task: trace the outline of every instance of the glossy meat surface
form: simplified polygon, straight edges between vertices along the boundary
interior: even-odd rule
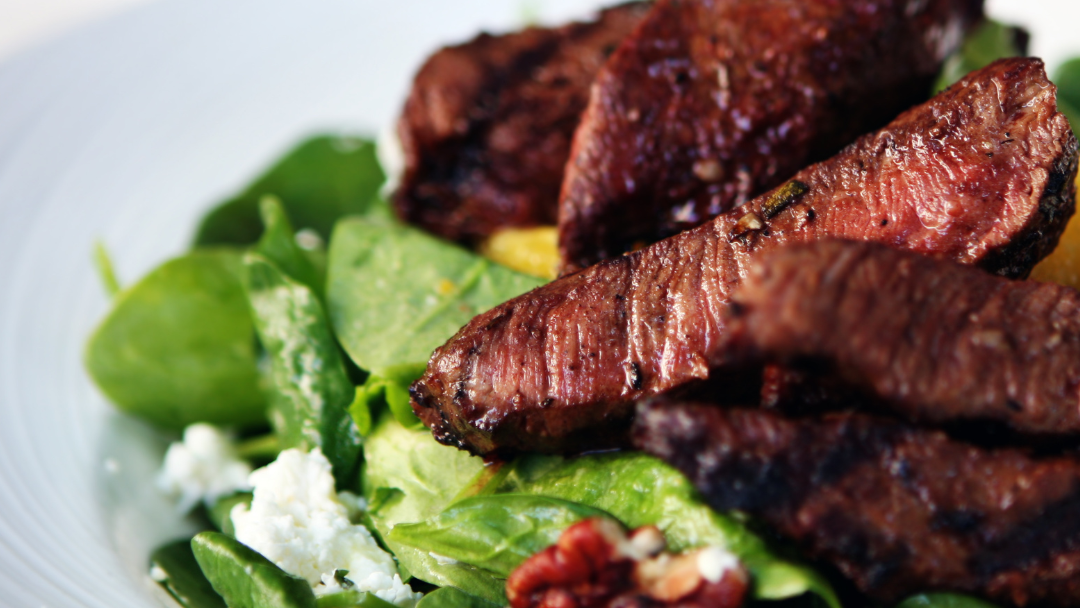
[[[497,36],[483,34],[466,43],[442,49],[433,55],[418,72],[397,127],[407,165],[393,200],[395,210],[401,218],[451,240],[473,241],[505,226],[527,226],[556,223],[559,188],[572,137],[588,99],[589,87],[603,62],[646,13],[649,4],[638,1],[605,10],[593,21],[552,28],[532,27],[519,32]]]
[[[1000,422],[1023,434],[1080,434],[1080,293],[1061,285],[1003,279],[972,269],[866,243],[828,241],[782,250],[760,258],[732,299],[739,316],[729,319],[727,343],[736,358],[760,358],[775,362],[820,360],[842,378],[876,396],[874,401],[917,422],[940,423],[972,419]]]
[[[1040,60],[997,61],[925,104],[906,112],[884,130],[861,139],[829,161],[804,169],[792,182],[698,228],[557,280],[477,316],[432,356],[424,376],[413,385],[413,408],[438,439],[478,453],[596,449],[624,444],[635,400],[710,377],[723,353],[719,350],[728,298],[758,253],[789,244],[835,237],[875,241],[980,267],[1011,276],[1022,276],[1052,248],[1074,206],[1070,177],[1076,171],[1076,142],[1064,116],[1055,111],[1054,87],[1047,81]]]
[[[699,224],[780,184],[807,164],[827,158],[859,136],[883,126],[903,110],[925,100],[945,57],[958,48],[966,30],[982,17],[981,0],[660,0],[638,29],[626,39],[599,74],[574,142],[559,207],[560,247],[565,270],[579,269]]]
[[[1072,457],[1036,459],[1019,450],[984,450],[950,439],[943,433],[915,428],[904,423],[855,414],[838,414],[812,419],[791,420],[763,410],[724,409],[711,406],[656,402],[640,411],[633,431],[636,445],[683,471],[714,509],[745,511],[764,520],[816,558],[832,562],[866,594],[890,604],[917,592],[950,591],[969,593],[1006,604],[1076,606],[1080,601],[1080,463]]]

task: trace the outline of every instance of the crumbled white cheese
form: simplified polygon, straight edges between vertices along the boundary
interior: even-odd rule
[[[158,477],[158,486],[168,493],[178,496],[178,508],[185,513],[201,501],[211,506],[221,498],[237,491],[251,489],[247,479],[251,472],[251,466],[238,457],[230,437],[213,425],[198,423],[188,426],[184,431],[182,441],[173,443],[166,452],[163,467]]]
[[[254,498],[250,507],[238,504],[231,513],[237,540],[254,549],[288,572],[307,580],[319,596],[351,588],[372,593],[384,600],[406,608],[410,608],[422,597],[402,582],[392,556],[381,549],[366,528],[351,522],[348,509],[336,493],[330,463],[317,447],[308,454],[295,449],[284,450],[273,463],[252,473],[249,480],[254,487]]]
[[[698,551],[697,562],[698,570],[702,577],[711,583],[718,583],[726,572],[739,568],[739,561],[737,557],[725,549],[714,546],[710,546]]]

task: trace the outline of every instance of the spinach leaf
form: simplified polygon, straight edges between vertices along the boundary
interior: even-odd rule
[[[499,608],[500,605],[469,594],[453,587],[443,587],[426,594],[417,605],[416,608]]]
[[[434,349],[442,344],[475,315],[539,285],[544,281],[505,268],[463,249],[422,232],[390,221],[349,217],[338,224],[330,243],[327,297],[329,312],[335,332],[347,352],[357,365],[381,376],[395,366],[425,363]]]
[[[514,463],[512,470],[498,488],[497,493],[537,494],[571,501],[608,512],[631,529],[652,523],[663,531],[672,550],[679,551],[705,545],[723,546],[739,557],[755,577],[755,596],[760,599],[782,599],[813,592],[834,608],[840,605],[830,586],[820,575],[809,568],[780,559],[769,550],[765,543],[735,518],[715,512],[701,500],[692,486],[678,471],[656,458],[638,452],[619,452],[564,459],[550,456],[524,456]]]
[[[306,580],[290,575],[260,554],[229,536],[216,532],[202,532],[192,539],[191,544],[194,555],[205,576],[230,608],[317,608],[314,593]]]
[[[253,323],[240,278],[240,255],[231,250],[203,250],[168,261],[116,297],[113,308],[90,338],[85,355],[86,368],[99,387],[120,409],[163,427],[178,429],[199,421],[222,425],[249,425],[265,420],[266,398],[259,381]]]
[[[1067,116],[1075,132],[1080,126],[1080,58],[1074,58],[1064,63],[1055,71],[1053,81],[1058,86],[1058,109]]]
[[[1004,24],[987,18],[982,24],[967,36],[960,51],[947,59],[934,87],[934,93],[939,92],[958,81],[971,72],[986,66],[998,59],[1023,55],[1026,51],[1026,43],[1027,33],[1020,28]]]
[[[317,598],[317,608],[396,608],[395,605],[380,598],[372,593],[353,590],[349,590],[322,596]]]
[[[536,553],[554,544],[564,530],[577,521],[591,517],[611,517],[607,513],[591,507],[550,497],[534,495],[504,494],[469,498],[453,504],[437,516],[422,523],[397,525],[391,530],[387,539],[488,570],[502,577],[507,577],[520,564]]]
[[[266,196],[260,202],[259,208],[265,231],[253,250],[275,264],[287,275],[303,284],[321,297],[324,290],[325,278],[325,268],[317,268],[311,257],[298,244],[292,227],[280,201],[276,197]]]
[[[116,276],[112,261],[104,244],[99,241],[94,244],[93,260],[103,286],[110,297],[116,297],[122,290],[119,282]]]
[[[243,504],[249,507],[253,499],[253,494],[250,492],[239,492],[221,499],[211,506],[207,508],[206,513],[212,525],[220,531],[230,536],[235,536],[235,530],[231,518],[232,508],[239,504]]]
[[[360,452],[360,434],[347,410],[355,393],[319,300],[311,289],[288,277],[262,256],[250,253],[244,257],[244,282],[259,337],[267,353],[271,366],[270,419],[283,449],[294,447],[309,450],[319,446],[330,462],[339,485],[350,479]]]
[[[911,597],[898,604],[896,608],[996,608],[994,605],[981,600],[961,595],[946,593],[934,593],[930,594],[922,594]]]
[[[397,421],[406,428],[415,429],[424,429],[423,425],[412,411],[408,389],[411,383],[420,377],[425,369],[425,365],[402,365],[385,369],[382,375],[371,374],[363,385],[357,388],[356,396],[349,410],[357,424],[362,429],[371,422],[374,413],[380,411],[380,405],[384,403]]]
[[[276,195],[281,201],[296,227],[313,229],[327,240],[336,221],[346,215],[363,213],[377,194],[385,176],[376,158],[374,143],[361,138],[323,135],[305,141],[295,148],[241,193],[217,206],[201,221],[194,244],[198,246],[217,244],[249,245],[256,242],[264,230],[259,217],[258,202],[267,194]]]
[[[466,564],[442,563],[426,551],[419,550],[388,538],[390,531],[399,524],[420,522],[436,515],[478,477],[483,477],[487,470],[482,459],[436,442],[429,431],[403,428],[391,415],[383,415],[364,443],[363,494],[369,504],[368,513],[376,530],[399,561],[399,567],[420,579],[436,585],[456,587],[468,593],[505,606],[503,581],[489,573]]]
[[[183,608],[226,608],[225,602],[214,590],[197,563],[188,539],[167,544],[155,550],[151,556],[151,575]]]

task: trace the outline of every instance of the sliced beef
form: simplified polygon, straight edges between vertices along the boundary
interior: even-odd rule
[[[559,187],[573,132],[587,103],[589,87],[597,71],[622,39],[640,22],[650,6],[645,2],[633,2],[602,11],[594,21],[553,28],[532,27],[519,32],[498,36],[483,34],[464,44],[442,49],[432,56],[418,72],[398,126],[406,163],[402,181],[392,200],[400,218],[451,240],[472,241],[505,226],[526,226],[556,223]]]
[[[875,396],[873,402],[896,411],[916,422],[944,423],[962,420],[986,420],[1003,423],[1018,432],[1036,434],[1080,434],[1080,292],[1054,284],[1007,280],[970,268],[866,243],[827,241],[784,249],[759,258],[732,299],[738,314],[729,320],[726,346],[737,360],[760,359],[783,363],[812,362]]]
[[[925,100],[946,56],[958,48],[966,31],[982,17],[982,0],[661,0],[600,71],[571,152],[559,207],[560,247],[566,269],[578,269],[697,225],[776,186],[809,163],[827,158],[860,135],[881,127],[905,109]]]
[[[727,300],[757,253],[789,244],[835,237],[875,241],[968,264],[1009,276],[1022,276],[1053,247],[1073,208],[1077,145],[1065,117],[1055,111],[1055,90],[1037,59],[1003,60],[978,71],[929,102],[904,113],[886,129],[861,139],[831,160],[805,169],[783,186],[696,229],[560,279],[479,315],[434,353],[424,376],[413,385],[413,408],[439,440],[482,453],[522,450],[563,451],[609,447],[624,443],[636,399],[710,377],[724,354],[720,349]]]
[[[1064,457],[1037,459],[1019,450],[977,448],[948,438],[945,434],[859,414],[837,414],[794,421],[764,410],[741,410],[689,404],[655,403],[640,411],[634,427],[634,444],[672,464],[687,475],[714,509],[737,509],[759,517],[806,550],[810,556],[833,563],[864,592],[883,602],[894,602],[916,592],[951,591],[975,594],[1004,604],[1072,606],[1080,602],[1080,461]]]

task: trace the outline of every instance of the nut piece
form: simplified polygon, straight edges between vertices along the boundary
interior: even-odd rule
[[[621,526],[609,519],[593,518],[578,523],[565,530],[555,545],[535,555],[520,566],[508,577],[506,589],[511,608],[667,608],[735,608],[742,605],[749,583],[746,572],[731,554],[717,547],[708,547],[680,554],[664,553],[665,540],[659,530],[652,525],[640,528],[628,536]]]

